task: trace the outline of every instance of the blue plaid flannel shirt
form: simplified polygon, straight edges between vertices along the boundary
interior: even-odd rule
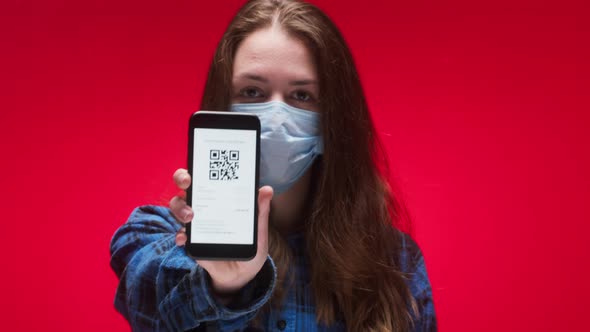
[[[208,273],[184,252],[184,248],[175,245],[175,234],[181,226],[175,219],[168,208],[157,206],[143,206],[135,209],[127,222],[116,231],[111,241],[111,266],[120,280],[115,297],[115,307],[129,322],[133,331],[257,331],[250,323],[261,307],[269,300],[276,281],[276,267],[270,255],[257,276],[241,290],[237,300],[226,306],[217,302],[212,295]],[[346,329],[342,321],[329,326],[317,324],[309,280],[309,265],[303,252],[303,235],[295,234],[287,239],[294,251],[296,283],[287,293],[282,310],[272,309],[263,318],[263,331],[342,331]],[[436,331],[437,327],[430,284],[420,249],[408,236],[404,236],[400,260],[402,270],[413,275],[408,284],[419,306],[420,316],[415,323],[415,331]]]

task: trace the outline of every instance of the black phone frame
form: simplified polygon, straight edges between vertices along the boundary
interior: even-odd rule
[[[190,243],[192,221],[185,225],[187,238],[185,249],[188,255],[195,259],[206,260],[234,260],[245,261],[253,259],[256,255],[258,238],[258,197],[259,175],[260,151],[260,135],[261,129],[260,122],[257,116],[252,114],[229,112],[198,111],[192,115],[189,122],[188,145],[188,156],[187,169],[193,180],[194,178],[192,173],[193,167],[194,135],[196,128],[256,130],[256,143],[254,199],[253,241],[251,245]],[[190,206],[192,202],[192,188],[193,182],[186,192],[186,202]]]

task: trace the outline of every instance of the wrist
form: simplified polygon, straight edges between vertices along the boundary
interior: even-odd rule
[[[216,285],[214,282],[212,285],[212,289],[215,294],[221,296],[225,297],[226,296],[230,296],[238,293],[241,287],[227,287]]]

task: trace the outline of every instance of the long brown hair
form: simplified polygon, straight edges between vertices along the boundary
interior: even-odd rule
[[[401,221],[404,210],[383,179],[379,167],[385,163],[383,152],[375,133],[359,78],[349,49],[337,28],[323,12],[311,4],[295,0],[254,0],[246,3],[239,11],[230,24],[216,50],[205,87],[201,109],[227,111],[230,105],[234,55],[241,41],[254,31],[277,24],[290,34],[304,41],[313,55],[319,78],[321,120],[324,154],[315,164],[311,203],[305,226],[305,239],[311,267],[311,284],[314,292],[317,318],[320,323],[331,324],[337,319],[343,319],[349,331],[403,331],[411,329],[413,315],[417,315],[416,304],[405,282],[406,276],[399,270],[400,231],[391,225]],[[290,251],[286,243],[275,230],[269,233],[269,251],[277,265],[279,277],[271,303],[279,306],[288,283],[283,283],[291,261]]]

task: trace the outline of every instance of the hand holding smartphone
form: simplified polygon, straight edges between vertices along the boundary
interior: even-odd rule
[[[185,245],[187,253],[195,259],[208,260],[250,260],[256,256],[257,248],[258,208],[257,204],[260,145],[260,121],[255,115],[231,112],[219,112],[199,111],[190,118],[189,128],[188,171],[192,179],[191,185],[187,190],[187,204],[192,207],[194,214],[193,220],[186,224],[187,241]]]

